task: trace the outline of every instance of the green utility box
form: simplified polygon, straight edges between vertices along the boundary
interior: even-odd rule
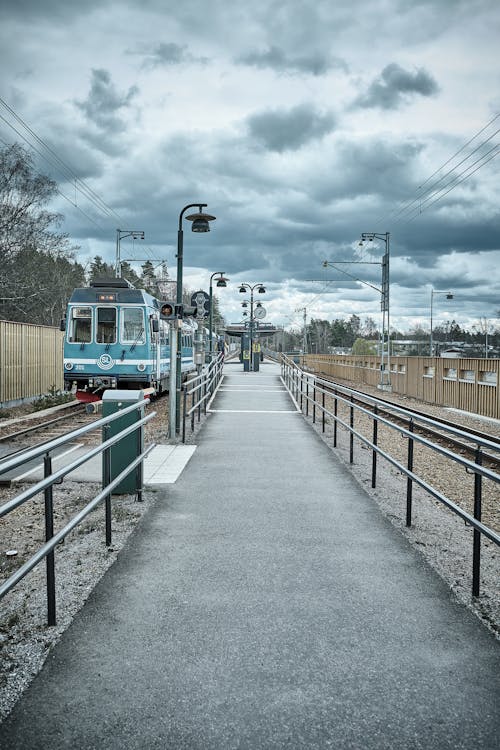
[[[139,428],[137,430],[125,436],[111,447],[111,472],[110,481],[116,478],[134,460],[144,451],[143,429]],[[144,401],[144,392],[140,390],[108,390],[103,394],[102,405],[102,416],[106,417],[118,412],[132,404]],[[114,437],[123,430],[139,421],[143,415],[144,409],[137,409],[116,419],[108,425],[108,430],[103,426],[103,439]],[[129,473],[114,490],[112,494],[129,494],[141,489],[140,472],[140,466]],[[105,456],[103,452],[103,479],[105,479]]]

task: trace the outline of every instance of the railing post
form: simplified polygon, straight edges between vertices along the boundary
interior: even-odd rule
[[[195,410],[196,396],[197,390],[195,386],[193,385],[191,389],[191,432],[194,432],[195,418]]]
[[[111,495],[109,492],[105,498],[105,542],[107,547],[111,546],[112,540],[111,511]],[[103,451],[103,474],[102,485],[103,489],[109,485],[111,481],[111,448],[109,447]],[[103,442],[106,442],[109,438],[111,428],[109,424],[103,425]]]
[[[207,373],[207,376],[204,378],[203,383],[203,410],[204,416],[206,416],[207,410],[207,394],[208,392],[209,380],[206,378],[209,377],[210,373]]]
[[[310,415],[309,414],[309,378],[310,377],[306,376],[306,395],[305,393],[306,401],[306,416]]]
[[[312,420],[314,425],[316,422],[316,377],[313,381],[313,416]]]
[[[187,403],[187,388],[185,388],[183,392],[183,410],[182,433],[182,443],[185,443],[186,435],[186,425]]]
[[[376,446],[372,450],[372,466],[371,485],[372,489],[376,487],[377,465],[377,453]],[[378,408],[375,403],[373,413],[374,413],[372,442],[374,446],[378,445]]]
[[[407,475],[407,487],[406,510],[406,526],[410,528],[412,521],[412,498],[413,480]],[[413,471],[414,447],[414,441],[412,437],[408,437],[408,444],[407,467],[409,471]],[[409,430],[412,434],[414,431],[414,422],[412,417],[409,422]]]
[[[322,431],[324,434],[325,430],[325,421],[326,423],[325,414],[325,394],[324,387],[323,385],[322,396]]]
[[[334,443],[334,447],[337,447],[337,437],[338,427],[337,423],[338,409],[338,403],[337,392],[335,388],[334,391]]]
[[[472,583],[472,593],[473,597],[478,597],[480,592],[480,574],[481,552],[481,533],[475,529],[473,531],[473,560]],[[481,523],[482,507],[482,477],[480,473],[475,473],[474,482],[474,518]],[[476,456],[475,461],[478,466],[482,466],[482,456],[481,449],[479,446],[476,451]]]
[[[199,382],[197,386],[198,395],[197,396],[197,403],[198,423],[200,423],[201,417],[201,402],[203,394],[203,383],[200,374],[199,381]]]
[[[48,626],[56,626],[56,604],[55,581],[55,562],[54,549],[47,554],[46,561],[47,603]],[[45,510],[45,540],[48,541],[54,536],[53,519],[53,486],[51,485],[44,490]],[[44,457],[44,478],[49,477],[52,473],[52,459],[48,452]]]
[[[350,462],[352,465],[354,458],[354,434],[353,436],[354,417],[353,394],[351,394],[350,399],[351,403],[350,410]]]
[[[136,469],[136,496],[138,502],[142,502],[143,498],[144,470],[144,462],[141,460]],[[144,450],[144,425],[141,424],[136,430],[137,452],[137,456],[141,455]],[[145,412],[145,406],[141,405],[139,413],[140,419],[144,418]]]

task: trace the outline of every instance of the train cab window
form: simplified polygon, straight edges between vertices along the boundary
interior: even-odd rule
[[[126,344],[131,343],[141,344],[145,342],[145,332],[143,310],[139,308],[122,308],[121,315],[121,325],[120,338],[122,343]]]
[[[116,309],[113,307],[97,307],[97,328],[96,339],[97,343],[101,343],[108,344],[116,342]]]
[[[90,343],[91,339],[92,313],[92,309],[89,307],[72,307],[70,314],[70,318],[68,330],[68,341],[72,343]]]

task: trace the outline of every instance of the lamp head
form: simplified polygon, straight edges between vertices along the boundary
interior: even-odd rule
[[[454,296],[450,291],[448,294],[447,292],[446,299],[453,299],[454,297]]]
[[[264,286],[262,285],[260,285],[257,290],[258,293],[261,294],[265,293],[266,291]]]
[[[223,288],[227,287],[227,283],[229,280],[221,274],[219,278],[217,279],[216,286],[222,288]]]
[[[210,232],[209,222],[215,220],[216,217],[205,213],[199,212],[199,213],[190,215],[185,218],[192,222],[192,231],[198,233]]]
[[[246,291],[246,289],[244,285],[241,285],[239,291],[239,293],[245,293]]]

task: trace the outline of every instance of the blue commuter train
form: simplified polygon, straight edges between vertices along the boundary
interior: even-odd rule
[[[167,390],[170,368],[169,323],[161,316],[162,302],[143,290],[134,288],[123,278],[97,280],[88,287],[75,289],[68,303],[66,317],[61,326],[65,330],[64,347],[64,378],[65,390],[76,390],[76,397],[81,401],[99,401],[107,388],[131,389],[153,388],[156,393]],[[182,325],[182,372],[195,369],[193,353],[193,335],[195,324],[186,319]]]

